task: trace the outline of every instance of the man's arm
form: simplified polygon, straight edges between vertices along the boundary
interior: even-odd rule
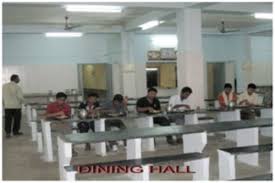
[[[242,93],[238,98],[238,104],[241,105],[245,104],[246,106],[248,104],[248,100],[246,99],[245,98],[244,93]]]
[[[152,112],[154,109],[151,107],[147,107],[143,106],[142,101],[140,100],[138,100],[136,106],[136,108],[137,112],[141,113],[148,112]]]
[[[183,107],[186,107],[187,109],[191,109],[191,107],[189,105],[185,104],[180,104],[176,105],[172,108],[175,109]]]
[[[24,102],[24,98],[23,93],[21,87],[17,86],[16,95],[16,96],[22,105]]]
[[[52,117],[65,116],[65,113],[62,111],[61,111],[54,113],[50,113],[46,112],[45,116],[48,118]]]

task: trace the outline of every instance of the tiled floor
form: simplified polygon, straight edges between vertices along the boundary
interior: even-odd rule
[[[58,166],[57,162],[43,162],[41,159],[41,155],[36,150],[36,144],[31,141],[30,133],[30,129],[24,121],[22,123],[22,131],[24,132],[24,136],[17,137],[13,137],[10,139],[6,139],[3,136],[3,180],[58,180]],[[210,180],[218,180],[218,171],[217,148],[235,146],[235,143],[225,140],[221,134],[214,136],[208,136],[208,143],[204,151],[210,155]],[[119,147],[119,152],[113,152],[104,157],[95,156],[93,147],[90,152],[85,152],[82,145],[74,147],[78,152],[78,156],[73,159],[71,163],[86,163],[99,162],[113,160],[120,160],[125,159],[126,156],[124,147]],[[260,167],[252,167],[242,163],[237,162],[237,176],[238,178],[267,173],[269,170],[270,162],[269,153],[260,153]],[[164,138],[158,138],[156,141],[156,145],[157,151],[153,152],[144,152],[142,157],[158,156],[168,154],[176,154],[182,152],[182,145],[173,146],[167,145]],[[119,179],[130,180],[130,176],[117,174],[118,175],[106,174],[94,175],[85,174],[76,176],[78,180],[121,180]],[[188,174],[150,174],[150,180],[192,180],[192,175]],[[270,143],[272,139],[261,137],[260,139],[260,143]],[[56,156],[56,133],[53,134],[54,148],[54,153]],[[180,162],[169,162],[169,164],[179,165]]]

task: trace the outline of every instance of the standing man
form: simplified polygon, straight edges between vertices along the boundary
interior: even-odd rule
[[[136,108],[137,112],[142,113],[150,113],[161,110],[160,102],[156,96],[157,96],[157,89],[153,88],[149,88],[147,92],[147,96],[141,98],[137,101]],[[167,118],[163,117],[154,117],[153,122],[154,120],[154,124],[158,124],[162,126],[170,126],[170,122]],[[172,136],[167,136],[166,139],[167,139],[167,143],[172,145],[176,145],[176,143],[173,139]]]
[[[229,106],[230,102],[234,102],[235,105],[237,101],[237,97],[236,95],[232,90],[232,85],[230,83],[226,83],[224,86],[224,91],[219,94],[218,98],[219,104],[221,108],[227,108],[225,107]]]
[[[13,135],[18,136],[16,135],[20,135],[24,134],[21,132],[19,132],[20,128],[21,118],[21,107],[24,101],[23,93],[21,88],[18,84],[20,81],[19,75],[13,74],[10,79],[12,81],[3,85],[3,100],[5,111],[5,126],[6,138],[10,138],[11,137],[11,133],[12,121],[14,121],[13,126]]]
[[[169,100],[169,107],[171,107],[171,109],[177,109],[182,108],[187,109],[191,109],[190,102],[188,98],[192,93],[192,89],[189,87],[184,87],[183,89],[182,87],[181,93],[180,95],[176,95],[172,96]]]

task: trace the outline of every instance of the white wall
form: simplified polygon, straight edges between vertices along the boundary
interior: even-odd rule
[[[85,34],[82,38],[66,39],[52,39],[46,38],[41,34],[12,34],[4,33],[3,38],[3,81],[9,80],[10,74],[18,72],[22,79],[23,90],[27,93],[32,93],[45,91],[46,92],[50,89],[57,90],[69,88],[78,88],[77,77],[77,63],[121,63],[121,39],[120,34]],[[254,81],[257,85],[263,85],[272,84],[272,37],[252,37],[245,35],[224,36],[204,35],[203,42],[204,58],[205,62],[234,61],[238,83],[238,91],[242,91],[248,82]],[[152,43],[150,34],[137,34],[132,44],[134,44],[134,62],[136,65],[135,70],[136,80],[137,96],[140,97],[146,94],[146,79],[145,64],[147,60],[147,51],[156,48]],[[118,74],[113,73],[113,83],[115,93],[121,92],[121,83],[114,81],[122,77]],[[159,89],[159,96],[168,96],[176,93],[176,90]],[[253,64],[250,67],[247,63]],[[119,66],[116,67],[119,73]],[[49,71],[52,74],[48,75]]]
[[[50,90],[54,91],[52,92],[64,91],[67,89],[78,89],[78,73],[76,64],[28,64],[24,65],[3,65],[3,71],[2,75],[3,83],[9,82],[10,75],[14,74],[18,74],[22,81],[18,84],[21,86],[24,93],[46,93]]]
[[[251,69],[252,73],[252,81],[256,83],[258,84],[256,85],[272,85],[272,39],[271,37],[255,36],[251,38],[251,53],[252,65]]]
[[[22,87],[25,93],[29,93],[48,92],[48,90],[58,91],[73,88],[79,88],[78,83],[77,64],[82,63],[119,63],[121,59],[120,34],[84,34],[84,36],[80,38],[47,38],[42,34],[17,34],[5,33],[3,36],[3,82],[8,82],[11,74],[15,73],[19,74],[22,80],[20,84]]]
[[[120,62],[120,38],[119,34],[84,34],[84,36],[79,38],[47,38],[42,34],[18,34],[5,33],[3,36],[3,64],[43,64],[47,63],[54,64],[58,63],[62,64],[81,63],[113,63]]]
[[[272,66],[271,68],[272,60],[272,37],[252,37],[246,34],[241,35],[203,35],[203,45],[204,59],[205,63],[212,62],[233,62],[235,66],[236,75],[237,81],[237,87],[238,91],[243,91],[246,87],[249,82],[254,82],[259,85],[272,85]],[[147,50],[160,49],[152,44],[151,39],[153,35],[147,34],[137,34],[135,40],[135,60],[137,64],[145,65],[147,61]],[[140,90],[145,90],[146,86],[140,77],[144,78],[146,72],[142,69],[136,71],[139,78]],[[168,96],[176,92],[172,90],[164,90],[158,93],[161,96]],[[246,68],[250,64],[252,69]],[[142,94],[142,91],[138,92]],[[208,91],[205,89],[206,93]],[[142,68],[141,66],[138,68]],[[206,63],[205,68],[206,70]]]

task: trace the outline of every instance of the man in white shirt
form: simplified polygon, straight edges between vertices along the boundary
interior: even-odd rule
[[[4,84],[2,88],[3,94],[3,101],[5,112],[5,127],[6,137],[9,138],[11,137],[11,133],[12,121],[14,121],[13,124],[13,135],[21,135],[24,133],[19,132],[20,128],[21,116],[21,107],[23,103],[24,99],[22,90],[20,86],[17,85],[20,81],[19,76],[14,74],[10,77],[11,82]]]
[[[259,101],[259,97],[258,96],[255,92],[256,88],[256,85],[254,83],[250,83],[249,85],[248,83],[247,91],[243,92],[238,98],[238,104],[242,106],[251,106],[260,105]]]
[[[189,87],[185,87],[183,88],[182,89],[180,95],[175,95],[171,97],[170,98],[169,103],[169,107],[171,110],[174,109],[191,109],[190,104],[190,102],[188,98],[192,92],[192,89]]]
[[[179,95],[175,95],[171,97],[170,98],[169,103],[169,107],[171,110],[176,109],[191,109],[190,100],[189,102],[188,98],[191,94],[192,93],[192,89],[189,87],[184,87],[183,89],[182,87],[181,93]],[[178,125],[182,125],[183,124],[182,119],[184,119],[184,116],[182,116],[181,119],[171,117],[170,120],[173,121]],[[182,140],[181,136],[177,136],[176,138],[177,138],[176,142],[179,144],[182,144]]]

